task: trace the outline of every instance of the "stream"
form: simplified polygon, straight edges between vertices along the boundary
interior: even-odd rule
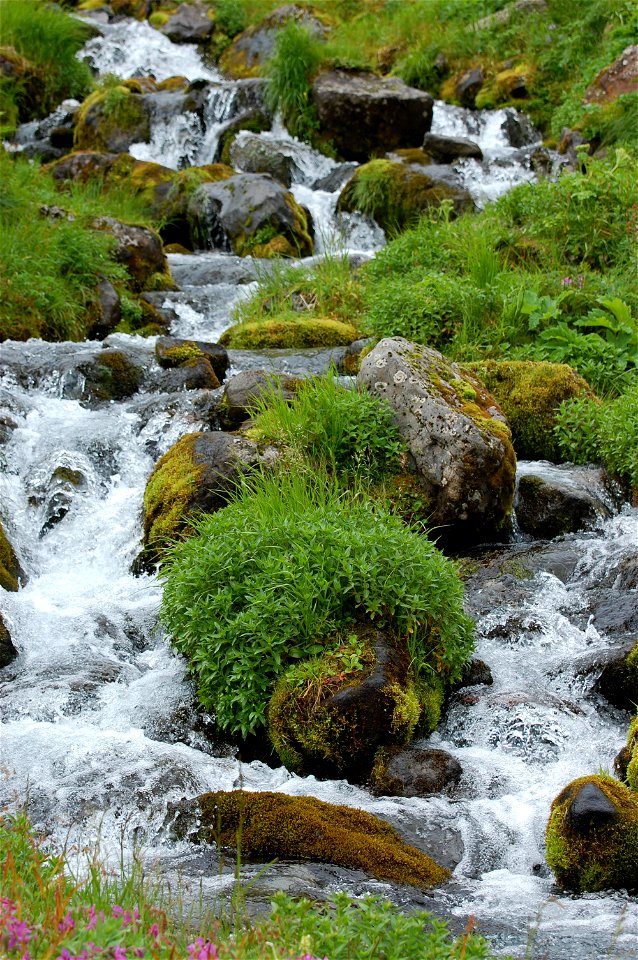
[[[624,892],[573,896],[559,892],[544,861],[544,831],[552,799],[572,778],[609,769],[626,738],[629,715],[608,705],[595,693],[596,665],[636,627],[638,512],[627,505],[602,517],[594,528],[550,542],[521,540],[473,553],[466,589],[468,611],[477,621],[477,655],[491,667],[493,685],[464,688],[453,696],[445,720],[426,744],[450,751],[464,767],[461,782],[448,793],[427,798],[379,798],[347,782],[303,778],[259,762],[239,763],[230,747],[210,739],[211,720],[197,712],[183,661],[173,653],[157,620],[162,587],[155,575],[132,576],[129,569],[140,548],[144,486],[156,460],[186,432],[210,428],[204,391],[139,393],[125,401],[89,406],[74,398],[62,372],[79,345],[33,342],[0,344],[0,422],[12,425],[0,447],[0,510],[29,580],[18,593],[2,593],[2,612],[20,656],[0,674],[0,809],[13,809],[27,801],[32,821],[60,841],[83,847],[100,838],[101,854],[115,862],[136,845],[145,861],[182,888],[185,901],[210,907],[227,894],[233,882],[233,865],[220,863],[215,852],[170,839],[168,805],[209,790],[271,790],[358,807],[386,818],[411,842],[454,870],[450,883],[426,893],[373,880],[361,873],[327,865],[276,863],[259,876],[257,866],[243,865],[242,877],[254,880],[248,896],[250,909],[259,910],[277,888],[321,899],[336,890],[384,895],[404,907],[426,907],[461,931],[471,915],[497,953],[574,960],[638,956],[638,903]],[[177,167],[213,161],[220,133],[233,116],[234,86],[201,63],[196,48],[173,44],[144,23],[102,24],[104,35],[86,45],[94,69],[126,77],[151,71],[159,79],[176,74],[213,83],[205,120],[176,112],[176,98],[158,98],[150,143],[131,147],[133,155]],[[171,335],[213,341],[232,323],[232,306],[251,291],[263,265],[210,251],[168,257],[179,291],[156,296],[172,315]],[[503,130],[505,111],[473,112],[436,103],[433,132],[477,139],[486,159],[459,161],[455,170],[480,207],[517,183],[535,178],[528,161],[535,144],[512,148]],[[336,215],[337,191],[315,187],[337,164],[296,141],[277,123],[265,136],[284,141],[295,160],[292,191],[313,213],[320,247],[369,257],[385,243],[381,229],[363,217]],[[230,352],[231,374],[250,367],[304,373],[326,371],[335,351]],[[120,334],[109,337],[105,345],[131,344],[150,369],[155,363],[153,342]]]

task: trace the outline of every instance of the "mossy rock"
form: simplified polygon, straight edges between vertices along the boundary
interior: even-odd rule
[[[638,792],[638,716],[636,716],[630,725],[628,733],[626,748],[624,748],[625,754],[626,764],[624,772],[624,778],[629,786],[633,791]],[[634,650],[635,654],[638,650],[638,644]]]
[[[581,777],[568,785],[553,802],[546,835],[546,849],[547,861],[561,887],[579,892],[593,892],[611,889],[632,889],[638,887],[638,795],[627,787],[605,775]]]
[[[285,861],[298,859],[335,864],[344,868],[361,870],[380,880],[426,888],[442,883],[448,878],[449,873],[424,854],[404,842],[390,825],[363,811],[325,802],[309,797],[292,797],[277,793],[233,791],[208,793],[197,798],[202,821],[196,838],[201,841],[235,848],[240,842],[242,856],[265,862],[278,858]]]
[[[0,612],[0,670],[8,665],[19,655],[13,643],[8,629]]]
[[[141,93],[135,93],[124,82],[115,86],[96,91],[84,100],[77,114],[74,135],[74,147],[79,150],[93,150],[117,153],[125,152],[134,143],[142,141],[147,143],[150,138],[150,120]]]
[[[2,523],[0,520],[0,587],[11,592],[16,592],[27,580],[18,560],[14,549],[7,537]]]
[[[177,540],[183,539],[194,532],[188,521],[200,513],[211,513],[224,507],[241,479],[256,469],[269,466],[277,458],[273,448],[263,447],[247,439],[220,432],[186,434],[160,458],[149,477],[144,494],[144,550],[134,565],[136,572],[147,569],[160,561],[166,548]]]
[[[558,463],[562,460],[554,430],[558,408],[563,401],[593,394],[587,382],[572,368],[566,364],[526,361],[501,361],[489,360],[465,365],[479,378],[501,407],[511,428],[513,445],[518,457],[522,459],[542,459]]]
[[[356,328],[349,323],[325,318],[302,319],[276,319],[236,324],[225,331],[220,338],[221,343],[231,349],[249,349],[303,348],[345,346],[356,340],[359,334]]]
[[[422,713],[415,685],[409,677],[409,657],[404,644],[371,627],[362,625],[353,628],[338,644],[326,642],[328,649],[321,656],[290,667],[278,682],[268,707],[268,731],[278,756],[289,769],[297,773],[336,778],[345,777],[354,782],[363,782],[369,775],[379,746],[409,743]]]
[[[1,98],[3,112],[0,122],[0,128],[12,132],[19,122],[24,122],[41,116],[47,111],[42,109],[45,87],[45,79],[40,69],[21,55],[11,46],[0,46],[0,76],[3,88],[7,89],[9,96]],[[12,97],[14,91],[19,94]]]
[[[79,365],[77,370],[85,377],[84,399],[91,401],[120,401],[128,398],[138,391],[143,379],[143,370],[129,358],[125,352],[115,349],[105,349],[98,354],[95,359]]]
[[[147,18],[151,11],[151,0],[110,0],[110,6],[114,14],[131,17],[139,20],[143,20]]]
[[[337,205],[337,210],[348,212],[358,211],[373,218],[384,230],[401,230],[408,227],[429,211],[437,209],[444,203],[450,203],[452,217],[476,208],[469,193],[464,189],[433,178],[425,172],[392,160],[376,159],[359,167],[340,195]]]
[[[260,110],[256,110],[247,115],[241,115],[230,122],[220,135],[218,154],[221,163],[230,166],[230,151],[237,134],[243,130],[255,133],[260,133],[271,129],[272,123],[272,117]]]
[[[513,66],[508,66],[496,71],[484,84],[476,95],[475,103],[476,109],[492,109],[516,102],[527,98],[530,85],[532,84],[535,70],[529,63],[520,63]]]

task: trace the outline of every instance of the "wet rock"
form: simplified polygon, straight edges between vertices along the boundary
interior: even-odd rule
[[[384,339],[363,359],[357,380],[359,384],[385,400],[391,407],[401,436],[413,457],[433,526],[446,527],[445,536],[451,539],[462,538],[466,543],[482,538],[495,540],[508,530],[514,493],[515,460],[509,429],[497,404],[479,382],[434,351],[400,338]]]
[[[638,634],[638,608],[634,591],[625,592],[618,589],[601,587],[597,585],[591,590],[588,600],[588,608],[592,622],[599,633],[614,637],[625,637],[629,635]]]
[[[233,430],[253,414],[255,401],[268,396],[274,390],[280,392],[284,398],[289,400],[293,399],[297,387],[300,382],[298,378],[284,375],[278,375],[261,370],[245,370],[229,379],[225,387],[222,401],[224,422]]]
[[[208,360],[219,382],[223,380],[228,369],[229,363],[228,353],[221,344],[195,340],[190,340],[168,337],[158,337],[155,346],[155,354],[159,364],[166,369],[177,367],[203,356]]]
[[[443,750],[431,748],[425,749],[414,748],[406,750],[396,747],[382,749],[377,756],[371,779],[372,792],[377,795],[413,797],[439,793],[458,782],[462,774],[462,766],[452,755]]]
[[[86,487],[87,479],[83,472],[63,462],[58,465],[52,473],[41,493],[41,497],[44,502],[44,519],[39,532],[39,538],[43,537],[67,515],[78,491]],[[39,499],[37,493],[29,498],[31,504]]]
[[[533,151],[530,156],[529,163],[530,168],[538,177],[548,177],[551,175],[553,163],[552,158],[548,150],[542,146]]]
[[[429,94],[409,87],[397,78],[382,78],[370,73],[353,73],[335,70],[320,73],[313,84],[312,97],[317,109],[322,135],[331,140],[341,155],[348,160],[366,161],[370,156],[400,147],[420,146],[424,136],[431,128],[433,101]]]
[[[356,168],[356,163],[341,163],[329,173],[313,182],[312,187],[313,190],[320,190],[332,193],[343,187],[348,180],[350,180]]]
[[[27,578],[22,568],[15,551],[5,532],[4,525],[0,519],[0,586],[5,590],[12,592],[16,592],[20,587],[26,584]]]
[[[77,375],[75,379],[71,376],[66,376],[64,395],[90,402],[102,402],[114,400],[123,400],[135,394],[140,388],[143,378],[143,371],[124,351],[110,348],[100,351],[91,359],[72,365],[69,372],[74,369]]]
[[[25,155],[32,158],[37,157],[45,164],[66,155],[73,147],[73,134],[76,113],[80,105],[78,101],[71,99],[64,101],[51,115],[43,120],[31,121],[18,127],[12,139]]]
[[[465,667],[462,675],[459,681],[454,685],[453,689],[458,689],[462,687],[478,685],[493,685],[493,677],[490,667],[482,660],[474,657]]]
[[[213,21],[207,14],[208,8],[200,3],[182,3],[176,11],[160,29],[173,43],[203,43],[211,36],[214,26]]]
[[[229,150],[230,163],[234,168],[243,172],[268,174],[286,187],[290,187],[297,169],[294,159],[287,151],[285,141],[265,140],[250,132],[241,132],[234,140]]]
[[[427,133],[424,138],[422,146],[424,151],[437,162],[450,163],[457,158],[473,158],[481,161],[484,155],[479,145],[473,141],[466,138],[442,136],[437,134]]]
[[[511,107],[507,107],[504,111],[506,115],[501,127],[511,146],[515,148],[521,148],[532,144],[538,142],[541,138],[539,134],[534,128],[529,118],[524,114]]]
[[[142,94],[133,91],[125,82],[105,90],[97,90],[86,99],[77,112],[74,131],[74,146],[79,150],[92,150],[119,153],[126,152],[133,143],[150,141],[150,117],[147,105]]]
[[[143,290],[151,284],[157,289],[169,289],[173,286],[166,258],[159,235],[152,229],[123,223],[111,217],[102,217],[93,221],[92,226],[96,229],[107,231],[113,235],[116,241],[115,258],[127,268],[136,290]]]
[[[515,505],[516,518],[521,531],[537,538],[548,539],[597,525],[600,521],[613,515],[618,508],[610,494],[611,484],[603,468],[591,466],[578,467],[571,465],[555,466],[543,461],[520,463]]]
[[[121,307],[119,294],[109,280],[104,279],[98,284],[97,291],[96,317],[88,333],[88,339],[102,340],[115,330],[121,319]]]
[[[601,71],[587,89],[583,100],[584,104],[593,103],[608,103],[612,102],[622,95],[638,91],[638,45],[634,44],[627,47],[613,63]]]
[[[628,642],[629,649],[619,652],[605,664],[594,689],[614,705],[622,709],[633,710],[638,703],[638,643]]]
[[[291,193],[270,177],[257,174],[239,174],[221,182],[204,184],[197,189],[189,202],[188,211],[192,236],[199,238],[199,247],[206,249],[220,249],[244,255],[251,253],[256,256],[271,256],[276,253],[294,256],[306,256],[312,253],[311,223],[309,213],[297,203]]]
[[[343,358],[337,367],[340,374],[348,376],[353,376],[357,374],[359,370],[363,352],[373,344],[373,338],[360,338],[347,346]]]
[[[14,645],[8,628],[1,613],[0,614],[0,669],[7,666],[18,656],[18,652]]]
[[[200,390],[212,390],[219,387],[220,383],[209,360],[204,355],[183,363],[182,365],[163,370],[161,374],[153,380],[152,389],[169,393],[173,393],[185,390],[191,391]]]
[[[444,881],[449,874],[424,854],[402,842],[398,834],[390,825],[363,811],[327,803],[310,797],[294,797],[268,792],[233,791],[203,794],[194,800],[168,806],[172,833],[179,838],[187,836],[192,840],[235,847],[240,830],[242,854],[265,862],[274,858],[332,863],[351,869],[362,869],[379,879],[411,884],[417,887],[429,887]]]
[[[242,478],[259,468],[268,468],[274,464],[278,455],[274,448],[261,446],[247,439],[219,432],[204,433],[200,432],[185,435],[158,461],[147,483],[144,496],[144,527],[143,550],[135,565],[136,573],[151,568],[161,559],[162,552],[171,541],[184,538],[190,531],[186,521],[199,513],[212,513],[224,506]]]
[[[456,84],[455,93],[458,100],[463,107],[473,109],[475,106],[476,96],[480,91],[484,83],[484,75],[482,69],[478,67],[466,71],[459,79]]]
[[[571,890],[592,892],[610,889],[632,889],[638,885],[638,795],[621,784],[603,775],[580,778],[569,784],[554,801],[547,829],[546,843],[547,859],[559,885]]]

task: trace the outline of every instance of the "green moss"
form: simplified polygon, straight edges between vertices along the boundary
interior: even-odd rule
[[[568,365],[555,363],[524,361],[484,361],[467,365],[469,369],[480,378],[502,409],[511,428],[514,447],[520,459],[545,459],[555,462],[562,462],[554,429],[558,410],[562,401],[579,397],[591,396],[591,389],[585,380]]]
[[[0,587],[7,591],[16,592],[19,588],[19,581],[23,574],[14,550],[7,537],[1,522],[0,523]]]
[[[626,781],[631,789],[638,792],[638,716],[636,716],[630,725],[628,733],[626,749],[627,764],[626,775]],[[634,670],[638,671],[638,643],[630,655],[633,659],[632,663]]]
[[[350,869],[361,869],[378,879],[425,888],[444,882],[449,874],[423,853],[404,843],[391,826],[363,811],[326,803],[310,797],[292,797],[269,792],[255,793],[235,791],[210,793],[198,798],[203,824],[199,832],[199,840],[234,847],[241,844],[241,854],[262,861],[300,859],[331,863]]]
[[[142,372],[138,366],[132,362],[124,352],[117,350],[109,350],[97,356],[95,361],[84,367],[78,368],[87,376],[87,388],[92,398],[100,401],[121,400],[131,396],[138,390],[142,380]]]
[[[290,319],[286,318],[236,324],[224,332],[220,338],[220,343],[232,349],[259,349],[327,347],[348,345],[358,338],[359,333],[351,324],[335,320],[319,318],[307,319]]]
[[[195,446],[199,433],[192,433],[181,438],[157,463],[148,480],[144,495],[144,539],[145,547],[156,553],[176,539],[183,539],[190,531],[186,524],[185,519],[194,492],[204,472],[204,467],[195,461]]]
[[[632,888],[638,884],[638,799],[634,793],[622,784],[605,775],[581,777],[567,786],[553,802],[546,837],[546,849],[547,861],[561,887],[581,892],[592,892],[609,889]],[[569,813],[572,804],[580,789],[589,784],[599,789],[615,808],[616,816],[604,823],[583,825],[576,829]]]
[[[477,109],[493,109],[510,103],[520,107],[520,91],[531,83],[534,71],[529,63],[521,63],[514,66],[499,70],[491,76],[476,95],[475,103]],[[517,97],[514,92],[519,93]]]
[[[418,678],[414,681],[414,693],[418,699],[420,710],[420,715],[418,723],[418,732],[420,736],[427,736],[433,732],[439,724],[445,699],[446,688],[442,679],[433,674],[428,679]]]

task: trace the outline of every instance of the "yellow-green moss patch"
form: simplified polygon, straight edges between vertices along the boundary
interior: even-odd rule
[[[424,854],[404,842],[390,825],[363,811],[326,803],[310,797],[291,797],[270,792],[255,793],[235,791],[210,793],[198,797],[203,823],[199,833],[200,840],[233,847],[240,843],[242,854],[265,862],[274,858],[289,859],[307,859],[334,864],[350,869],[360,869],[379,879],[425,888],[444,882],[450,874]]]
[[[0,587],[8,591],[15,592],[19,589],[20,583],[20,579],[24,576],[14,550],[6,535],[2,524],[0,521]]]
[[[318,318],[308,319],[277,319],[237,324],[225,331],[220,338],[220,343],[233,349],[301,348],[343,346],[351,344],[359,335],[357,329],[351,324],[331,319]]]
[[[193,433],[181,438],[157,463],[147,483],[144,495],[144,541],[146,546],[155,549],[160,549],[176,539],[184,537],[188,531],[184,520],[195,489],[204,472],[204,466],[195,461],[195,444],[199,434]]]

